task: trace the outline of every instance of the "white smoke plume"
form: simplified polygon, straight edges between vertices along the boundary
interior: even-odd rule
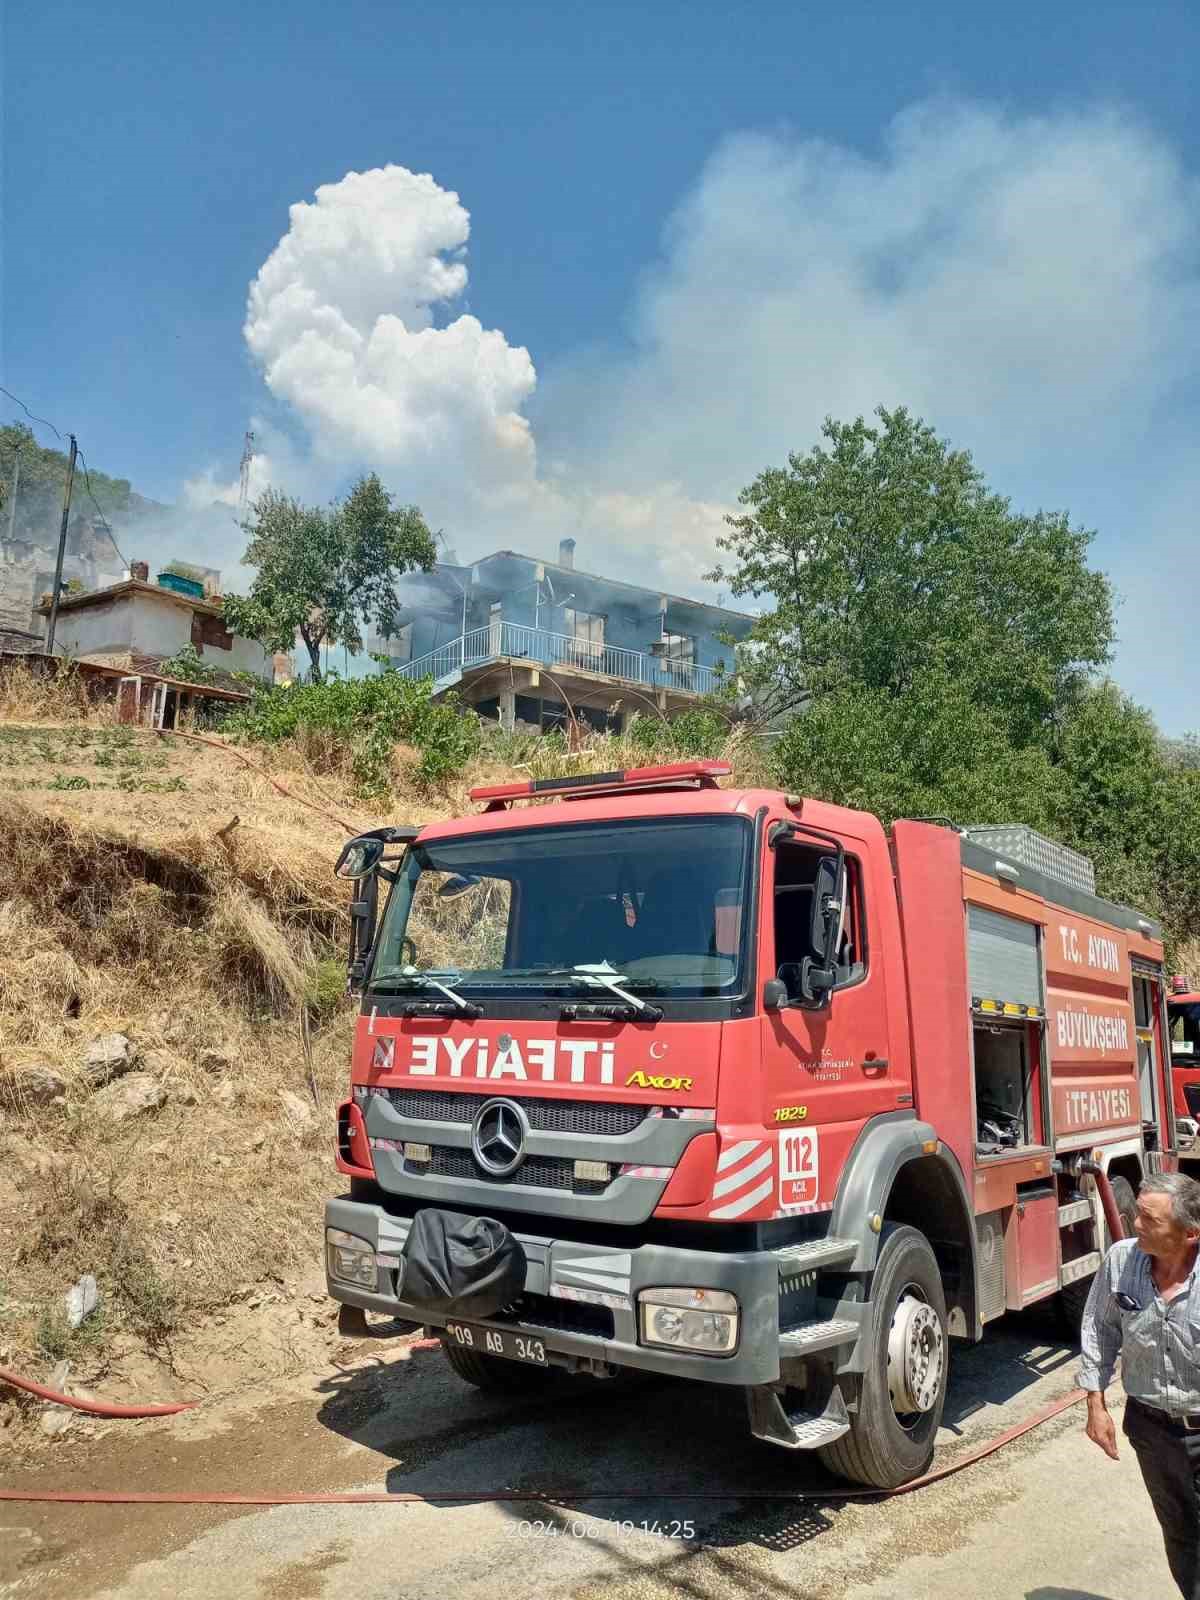
[[[422,484],[453,483],[484,496],[534,479],[532,431],[520,410],[535,388],[536,376],[529,354],[466,313],[439,327],[434,315],[463,296],[469,277],[462,257],[469,234],[469,218],[457,195],[398,165],[349,175],[316,191],[315,202],[292,205],[289,230],[264,264],[251,287],[244,337],[273,394],[300,414],[321,456],[399,465]]]
[[[552,557],[559,537],[576,535],[580,567],[698,592],[726,511],[756,472],[816,443],[821,422],[903,402],[976,457],[989,479],[1023,508],[1063,507],[1103,532],[1094,554],[1126,593],[1120,677],[1172,721],[1140,642],[1171,585],[1170,560],[1184,551],[1177,509],[1200,499],[1200,472],[1180,451],[1195,426],[1165,428],[1200,354],[1197,188],[1176,151],[1147,127],[1106,109],[1019,118],[986,106],[930,101],[896,118],[872,156],[814,139],[752,133],[722,143],[665,227],[660,258],[644,273],[620,354],[580,328],[587,354],[544,375],[538,401],[541,467],[526,413],[538,382],[530,354],[456,309],[467,291],[468,214],[456,195],[398,165],[350,175],[290,209],[290,226],[251,286],[245,337],[273,395],[306,426],[309,448],[289,463],[273,450],[287,489],[321,483],[321,499],[358,469],[374,468],[469,557],[502,543]]]

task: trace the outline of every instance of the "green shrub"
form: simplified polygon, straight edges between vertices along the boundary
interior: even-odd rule
[[[314,960],[306,971],[304,985],[304,1002],[314,1021],[322,1022],[332,1016],[345,1001],[347,990],[347,978],[345,960],[339,957],[329,956]]]
[[[186,682],[201,684],[211,684],[216,682],[219,673],[208,665],[192,643],[188,642],[176,655],[160,660],[159,669],[163,676]]]
[[[684,713],[670,721],[643,716],[633,719],[626,736],[634,746],[650,754],[670,759],[701,758],[716,758],[722,755],[730,734],[730,722],[717,711],[699,708]]]
[[[434,787],[463,770],[480,746],[481,736],[477,718],[462,715],[453,696],[433,703],[430,680],[413,680],[391,670],[367,678],[270,687],[256,694],[250,705],[227,718],[226,731],[254,742],[277,743],[304,733],[325,735],[326,744],[348,758],[357,786],[365,796],[383,796],[390,790],[392,752],[398,743],[410,744],[420,752],[416,776],[423,785]]]

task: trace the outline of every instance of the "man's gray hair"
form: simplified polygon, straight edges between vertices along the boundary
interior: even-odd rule
[[[1180,1172],[1149,1175],[1142,1181],[1139,1192],[1143,1194],[1165,1194],[1171,1197],[1171,1216],[1177,1224],[1189,1230],[1200,1230],[1200,1182]]]

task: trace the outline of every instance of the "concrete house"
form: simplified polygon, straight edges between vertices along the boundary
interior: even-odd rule
[[[147,581],[145,566],[134,562],[135,576],[91,592],[62,595],[56,625],[55,653],[102,666],[145,672],[191,643],[209,666],[224,674],[247,672],[270,683],[274,675],[273,657],[258,643],[229,633],[222,621],[221,604]],[[43,603],[36,610],[45,619],[50,607]]]
[[[545,730],[564,726],[568,700],[577,718],[599,730],[621,728],[634,713],[677,715],[726,682],[735,662],[732,643],[746,638],[755,619],[742,613],[579,570],[574,563],[575,541],[562,540],[556,564],[511,551],[499,551],[468,565],[440,564],[430,573],[409,573],[398,585],[402,603],[389,639],[371,639],[369,650],[389,656],[392,665],[408,676],[432,678],[438,694],[454,689],[467,705],[511,728],[518,723]]]

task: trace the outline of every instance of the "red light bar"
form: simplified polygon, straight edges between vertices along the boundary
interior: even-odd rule
[[[728,763],[715,760],[700,760],[625,770],[528,781],[512,784],[475,787],[469,792],[472,801],[506,801],[546,794],[601,790],[616,788],[669,786],[679,784],[714,788],[717,778],[729,776],[732,770]]]

